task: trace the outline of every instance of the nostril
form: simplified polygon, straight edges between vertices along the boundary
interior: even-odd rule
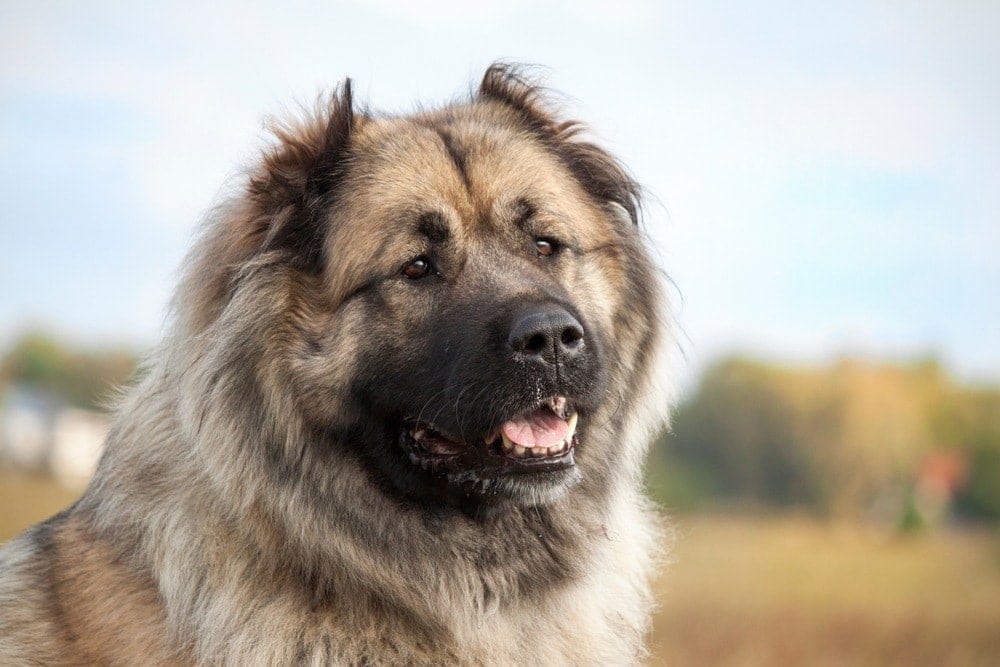
[[[574,348],[580,345],[583,339],[583,331],[577,327],[572,326],[564,329],[561,336],[561,341],[564,347],[569,348]]]
[[[532,336],[530,338],[525,344],[524,351],[535,353],[541,353],[548,344],[547,337],[540,333]]]

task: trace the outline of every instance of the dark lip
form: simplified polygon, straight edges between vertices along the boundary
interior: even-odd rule
[[[498,456],[504,460],[504,466],[500,473],[507,474],[543,472],[553,472],[572,468],[575,464],[574,451],[578,442],[577,436],[574,434],[569,448],[555,456],[534,458],[514,458],[502,453]]]

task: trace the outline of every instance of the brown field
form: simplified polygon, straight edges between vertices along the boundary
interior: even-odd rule
[[[28,526],[44,519],[69,506],[81,492],[67,490],[48,477],[14,472],[0,468],[0,544],[15,536]]]
[[[655,620],[653,646],[656,664],[687,665],[1000,665],[1000,534],[978,530],[944,531],[903,538],[879,529],[847,524],[828,524],[797,517],[771,518],[677,517],[674,563],[658,585],[662,608]],[[47,480],[0,471],[0,542],[10,538],[26,526],[69,505],[76,495]]]
[[[954,530],[903,537],[876,528],[845,524],[826,524],[795,517],[778,519],[681,517],[676,520],[675,563],[660,583],[661,610],[654,622],[654,652],[661,663],[679,665],[1000,665],[1000,534]]]

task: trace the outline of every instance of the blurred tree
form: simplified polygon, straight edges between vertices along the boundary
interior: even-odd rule
[[[693,468],[718,480],[716,487],[723,496],[748,499],[775,504],[812,504],[817,485],[811,481],[813,474],[809,461],[801,458],[803,447],[797,440],[793,407],[778,391],[772,376],[775,370],[751,361],[733,359],[718,364],[707,372],[695,397],[680,408],[676,415],[668,450]]]
[[[133,351],[123,349],[91,350],[74,349],[41,332],[31,332],[19,337],[0,359],[0,386],[19,385],[46,392],[76,406],[91,409],[100,409],[111,396],[116,388],[126,382],[136,368],[138,358]]]
[[[970,517],[1000,521],[1000,391],[988,389],[971,389],[960,393],[952,408],[948,426],[953,432],[952,438],[956,445],[970,454],[967,484],[960,490],[957,500],[957,509],[963,514]]]
[[[681,488],[682,506],[703,503],[707,496],[744,503],[803,507],[822,514],[857,517],[869,511],[881,497],[903,497],[924,472],[923,466],[931,452],[957,450],[970,463],[968,478],[957,507],[967,514],[994,518],[1000,515],[1000,395],[997,391],[970,390],[957,386],[934,359],[903,365],[845,359],[824,368],[789,367],[730,357],[708,368],[694,395],[680,406],[674,417],[673,432],[660,441],[652,469],[651,488],[669,501]]]

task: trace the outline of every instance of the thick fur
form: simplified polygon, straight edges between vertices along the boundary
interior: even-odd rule
[[[380,116],[355,110],[348,82],[304,120],[275,128],[276,141],[236,195],[208,219],[176,294],[171,330],[121,403],[94,481],[74,507],[23,534],[0,551],[0,664],[620,664],[641,661],[651,608],[650,575],[659,550],[655,516],[640,492],[645,445],[666,416],[657,363],[664,339],[658,276],[637,226],[638,188],[611,156],[581,136],[581,125],[556,119],[538,89],[512,68],[497,64],[469,100],[407,117]],[[489,330],[494,312],[534,298],[561,303],[586,323],[595,369],[580,370],[581,437],[574,472],[555,485],[484,481],[472,491],[435,486],[396,446],[393,420],[417,399],[463,429],[484,429],[512,405],[526,379],[506,380],[483,365],[488,354],[469,331]],[[409,257],[436,253],[442,271],[419,284],[399,275]],[[536,255],[530,234],[559,237],[566,247],[555,261]],[[438,365],[452,369],[449,379],[436,376]]]

